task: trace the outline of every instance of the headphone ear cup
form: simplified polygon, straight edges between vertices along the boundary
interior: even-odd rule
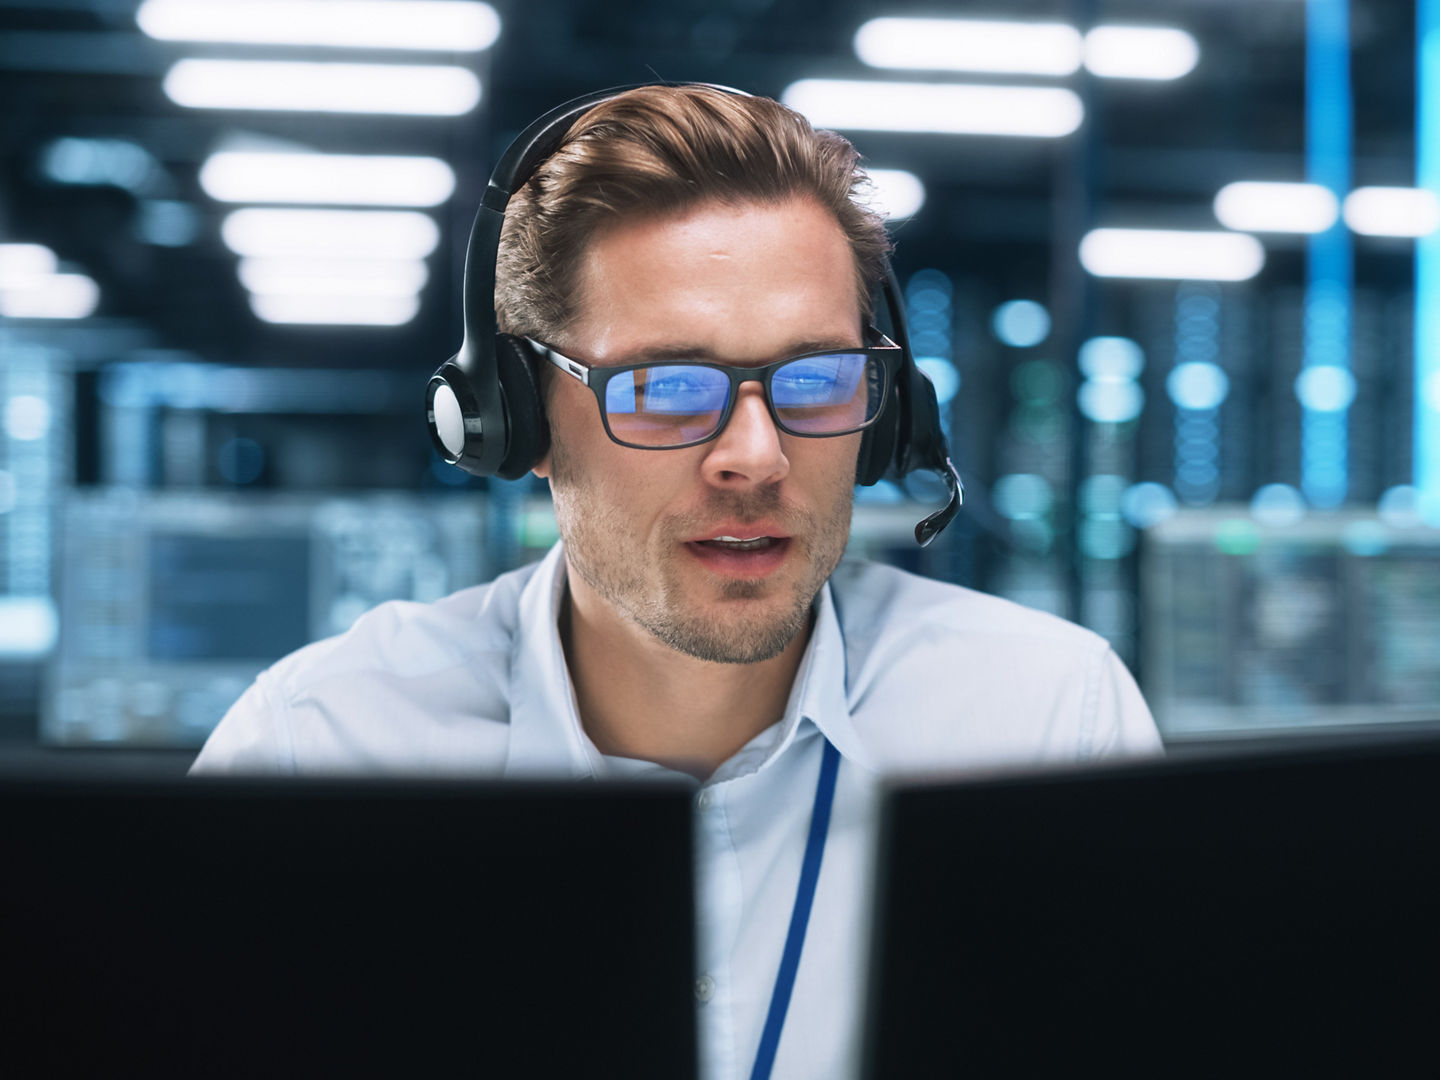
[[[506,414],[508,441],[506,455],[495,473],[503,479],[514,480],[525,476],[549,450],[550,436],[538,374],[538,360],[532,347],[524,339],[501,333],[495,337],[495,366]]]
[[[912,362],[908,365],[905,415],[901,419],[899,442],[896,448],[896,466],[902,475],[921,468],[942,468],[948,456],[941,421],[937,395],[932,382],[922,369]]]
[[[872,486],[881,479],[895,457],[896,441],[902,409],[900,378],[897,378],[892,390],[891,399],[886,404],[875,424],[864,431],[857,464],[856,483],[863,486]]]

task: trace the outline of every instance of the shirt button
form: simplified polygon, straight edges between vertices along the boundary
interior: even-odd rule
[[[695,981],[695,995],[698,1000],[703,1003],[708,1002],[713,996],[715,988],[715,983],[712,977],[708,975],[702,975]]]
[[[714,797],[711,789],[708,788],[701,791],[696,798],[696,806],[702,812],[708,811],[712,806],[714,802]]]

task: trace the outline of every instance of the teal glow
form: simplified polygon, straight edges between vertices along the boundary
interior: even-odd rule
[[[1307,180],[1327,188],[1340,200],[1350,190],[1353,118],[1350,70],[1349,0],[1307,0],[1306,73],[1306,150]],[[1347,370],[1350,365],[1353,292],[1353,253],[1350,232],[1338,220],[1330,229],[1309,238],[1307,254],[1308,279],[1304,310],[1304,365],[1307,370],[1316,367]],[[1348,486],[1348,452],[1345,410],[1318,411],[1302,398],[1301,486],[1312,505],[1329,508],[1345,502]],[[1318,444],[1313,435],[1323,428],[1325,453],[1315,457],[1309,450]]]
[[[1432,234],[1416,240],[1415,266],[1413,483],[1422,504],[1440,504],[1440,402],[1431,390],[1440,382],[1440,234]],[[1440,71],[1440,0],[1419,0],[1417,12],[1416,129],[1417,187],[1440,194]]]

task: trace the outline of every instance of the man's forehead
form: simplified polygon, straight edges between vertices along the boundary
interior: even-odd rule
[[[641,361],[640,353],[711,359],[784,355],[859,344],[863,312],[853,251],[835,217],[811,199],[797,199],[779,203],[703,204],[690,210],[618,223],[595,235],[583,254],[569,345],[596,345],[606,362]]]

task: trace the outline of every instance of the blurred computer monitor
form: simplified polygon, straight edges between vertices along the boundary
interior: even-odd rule
[[[934,782],[894,788],[883,803],[864,1078],[978,1076],[1380,1076],[1429,1075],[1437,1059],[1435,1021],[1440,1005],[1440,741],[1426,740],[1182,760],[964,783]]]
[[[389,599],[431,600],[486,579],[491,569],[485,561],[485,507],[475,496],[428,498],[397,493],[369,493],[338,497],[275,493],[154,492],[114,489],[74,494],[65,505],[59,571],[60,633],[41,702],[40,739],[54,746],[198,747],[259,670],[303,644],[346,630],[366,610]]]
[[[1145,531],[1141,551],[1141,684],[1168,743],[1399,730],[1440,725],[1440,528],[1385,520],[1368,511],[1313,512],[1285,523],[1258,521],[1245,506],[1183,511]]]
[[[0,777],[0,866],[0,951],[6,1058],[35,1076],[617,1076],[679,1080],[695,1075],[691,801],[679,786],[429,782],[41,779]]]

